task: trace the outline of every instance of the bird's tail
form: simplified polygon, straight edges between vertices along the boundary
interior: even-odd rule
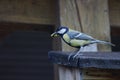
[[[98,40],[95,40],[94,44],[95,43],[106,44],[113,46],[115,46],[115,44],[113,44],[110,42]]]

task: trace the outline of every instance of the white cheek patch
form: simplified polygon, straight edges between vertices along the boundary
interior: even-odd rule
[[[66,32],[66,29],[62,29],[57,32],[60,34],[62,34]]]

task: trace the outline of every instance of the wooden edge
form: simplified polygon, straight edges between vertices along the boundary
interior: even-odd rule
[[[56,64],[59,64],[73,67],[84,68],[94,68],[109,69],[120,69],[120,52],[85,52],[79,53],[81,54],[74,59],[72,59],[74,54],[76,53],[74,52],[71,53],[74,53],[73,54],[68,62],[68,59],[69,55],[71,52],[67,52],[54,51],[50,51],[49,53],[48,51],[48,56],[50,60],[51,61]]]

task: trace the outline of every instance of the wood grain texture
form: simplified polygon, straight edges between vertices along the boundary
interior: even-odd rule
[[[97,69],[92,68],[90,69],[84,69],[84,80],[118,80],[120,75],[118,74],[120,74],[119,70],[113,70],[101,69],[103,70]]]
[[[103,1],[99,0],[84,0],[86,1],[82,0],[78,0],[66,1],[68,0],[63,1],[61,0],[60,3],[61,8],[60,11],[60,21],[61,25],[68,26],[68,27],[76,30],[81,31],[94,37],[101,40],[110,41],[110,29],[108,13],[108,2],[107,0]],[[109,51],[111,50],[110,46],[100,45],[99,48],[99,50],[104,51]],[[63,45],[64,49],[69,51],[70,46],[69,48],[66,47],[68,47],[67,45]]]
[[[81,28],[78,16],[78,13],[76,8],[76,4],[75,0],[70,0],[72,1],[66,0],[61,0],[59,1],[60,9],[60,25],[64,26],[68,26],[68,27],[76,30],[81,31]],[[63,66],[60,66],[58,67],[59,71],[59,80],[81,80],[82,78],[80,74],[80,73],[79,69],[75,68],[67,68]],[[77,49],[73,48],[72,48],[67,45],[62,41],[62,51],[72,51]]]
[[[120,27],[120,4],[119,6],[120,2],[119,0],[109,0],[109,8],[110,20],[110,24],[111,26],[115,26]]]
[[[70,61],[67,60],[68,56],[68,54],[66,54],[71,52],[64,52],[56,51],[52,51],[50,52],[49,53],[49,58],[53,63],[60,64],[59,66],[60,72],[60,78],[64,80],[68,80],[68,79],[72,80],[77,78],[78,80],[82,80],[80,79],[83,78],[83,80],[118,80],[120,77],[120,52],[111,52],[113,53],[109,52],[82,52],[80,56],[77,58],[73,60],[74,59],[70,59]],[[82,77],[80,77],[80,73],[82,73]],[[65,66],[60,66],[60,65],[64,65]],[[82,68],[82,70],[80,69],[77,68]],[[79,59],[79,63],[78,61]]]
[[[68,26],[68,27],[76,30],[85,32],[86,33],[91,35],[96,38],[101,39],[109,40],[110,37],[109,32],[111,30],[109,30],[108,9],[107,0],[103,1],[97,0],[84,0],[86,1],[82,0],[72,0],[74,1],[61,0],[60,3],[60,21],[61,25]],[[68,49],[68,52],[71,48],[67,47],[69,46],[66,47],[66,45],[61,46],[63,47],[63,51]],[[108,50],[109,50],[108,46],[107,49]],[[105,51],[105,48],[104,49]]]
[[[83,28],[83,32],[88,34],[94,37],[95,38],[102,40],[109,41],[110,41],[110,27],[109,22],[108,7],[108,2],[107,0],[101,1],[103,0],[77,0],[78,7],[79,11],[79,14],[81,18],[81,24]],[[99,48],[100,51],[110,51],[110,46],[102,45],[100,45]]]
[[[73,59],[73,56],[71,56],[70,60],[66,59],[69,57],[69,54],[66,53],[72,53],[70,52],[64,52],[52,51],[50,52],[49,53],[49,59],[54,63],[63,65],[68,66],[80,68],[86,69],[89,68],[106,69],[120,69],[120,52],[111,52],[113,53],[109,52],[81,52],[80,55]],[[74,54],[76,53],[75,51]],[[100,72],[99,74],[101,74]]]
[[[108,8],[108,0],[77,0],[70,0],[72,1],[66,0],[59,0],[60,14],[60,25],[64,26],[68,26],[70,28],[86,33],[98,39],[103,40],[109,41],[110,39],[110,29],[109,25]],[[62,80],[82,80],[82,76],[85,74],[81,75],[80,73],[81,71],[80,69],[76,69],[70,68],[69,69],[63,66],[59,66],[59,79]],[[72,51],[77,49],[75,49],[70,47],[62,42],[62,51]],[[109,51],[112,49],[108,46],[101,46],[100,44],[99,49],[101,51]],[[86,80],[101,80],[93,77],[89,79],[87,77]],[[88,50],[98,51],[97,50],[97,48],[95,44],[94,47],[94,48]],[[89,49],[87,47],[87,49],[85,51]]]
[[[56,0],[23,0],[25,1],[21,0],[23,1],[19,0],[0,0],[0,21],[6,21],[26,23],[32,23],[47,24],[55,24],[56,20],[56,12],[55,9],[56,11],[55,3],[56,5]]]
[[[66,0],[61,0],[59,1],[60,9],[60,25],[64,26],[68,26],[68,27],[76,30],[81,31],[80,24],[79,23],[78,16],[75,3],[75,0],[70,0],[72,1]],[[63,51],[75,50],[75,49],[68,46],[69,45],[64,44],[64,42],[61,43],[63,43],[62,48]]]

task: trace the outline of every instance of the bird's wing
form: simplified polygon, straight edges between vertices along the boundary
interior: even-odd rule
[[[94,38],[86,34],[82,33],[81,33],[77,35],[76,34],[75,39],[88,40],[96,40]]]
[[[86,34],[78,32],[79,31],[72,31],[68,32],[68,34],[69,35],[71,39],[75,39],[84,40],[96,40],[94,38]]]

